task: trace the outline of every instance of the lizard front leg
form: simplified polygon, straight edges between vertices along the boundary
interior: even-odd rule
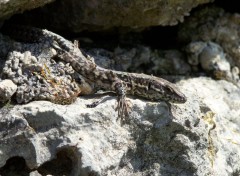
[[[113,87],[115,91],[118,96],[118,100],[116,109],[118,112],[118,119],[119,117],[122,121],[124,118],[124,116],[128,116],[129,115],[128,110],[129,109],[126,99],[126,86],[124,82],[122,80],[118,79],[113,83]]]
[[[127,103],[126,96],[126,86],[122,80],[118,79],[116,79],[112,84],[112,90],[116,93],[118,97],[117,100],[117,106],[115,110],[119,111],[118,112],[118,119],[119,117],[122,121],[124,118],[124,116],[128,116],[130,114],[128,113],[129,107]],[[97,106],[101,103],[104,102],[105,98],[101,98],[100,100],[96,101],[91,104],[89,104],[85,105],[89,108],[93,108]]]

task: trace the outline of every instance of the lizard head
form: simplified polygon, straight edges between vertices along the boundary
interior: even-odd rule
[[[159,78],[155,79],[153,79],[148,85],[148,92],[149,98],[150,98],[156,101],[161,100],[168,101],[174,103],[185,103],[187,100],[186,96],[172,83],[169,82],[163,79]]]

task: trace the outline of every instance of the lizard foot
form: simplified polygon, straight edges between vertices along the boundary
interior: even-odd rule
[[[116,106],[115,110],[118,111],[118,116],[117,120],[120,119],[121,119],[121,123],[124,122],[129,115],[129,113],[131,109],[130,103],[129,100],[127,100],[125,95],[120,95],[122,96],[118,96],[117,108]]]

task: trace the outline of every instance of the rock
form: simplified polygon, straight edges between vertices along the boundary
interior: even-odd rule
[[[204,42],[200,41],[198,42],[194,41],[196,42],[191,42],[186,48],[186,49],[188,56],[188,63],[194,66],[200,64],[202,68],[203,69],[207,72],[211,71],[215,71],[230,72],[231,70],[230,64],[226,57],[225,58],[225,54],[222,48],[217,44],[213,42]]]
[[[68,104],[74,101],[78,95],[80,91],[79,84],[75,80],[78,76],[78,75],[69,64],[53,60],[56,53],[49,43],[47,44],[41,43],[24,43],[16,42],[4,36],[0,36],[0,45],[4,52],[0,53],[0,68],[2,68],[2,78],[12,80],[18,87],[16,91],[16,96],[14,97],[18,103],[26,103],[32,100],[48,100],[56,103],[63,104]]]
[[[155,102],[129,97],[130,114],[123,123],[117,117],[115,97],[106,96],[104,102],[94,108],[86,108],[86,104],[90,104],[100,98],[96,96],[78,97],[76,101],[69,105],[59,105],[44,101],[33,101],[23,105],[5,106],[0,109],[0,175],[122,175],[164,175],[197,176],[214,175],[218,176],[233,175],[239,175],[240,165],[239,115],[240,91],[238,87],[229,82],[223,80],[219,81],[204,77],[198,78],[188,78],[177,83],[178,87],[186,94],[188,101],[183,104],[172,104],[164,102]],[[233,16],[221,10],[214,9],[201,12],[199,16],[193,18],[185,27],[186,31],[181,33],[180,41],[187,41],[191,46],[188,53],[193,55],[190,65],[197,67],[199,63],[206,70],[212,71],[213,65],[220,69],[234,72],[233,77],[239,78],[238,60],[231,55],[239,47],[238,26],[238,15]],[[107,61],[106,65],[112,66],[112,62],[108,60],[110,56],[116,56],[120,59],[114,60],[128,63],[128,56],[139,67],[152,61],[157,66],[152,69],[160,69],[166,65],[165,73],[187,74],[190,70],[189,65],[183,61],[184,54],[176,50],[169,50],[165,52],[153,51],[150,47],[140,46],[130,49],[118,48],[112,52],[96,50],[93,54],[99,55],[95,62]],[[8,39],[0,34],[0,57],[1,61],[0,66],[8,77],[25,74],[20,67],[26,68],[30,64],[37,64],[43,60],[27,52],[21,52],[9,54],[9,47],[27,47],[31,53],[36,53],[36,49],[40,50],[37,56],[47,54],[45,58],[52,57],[49,46],[43,45],[46,51],[35,43],[26,44],[7,42]],[[98,26],[100,30],[110,28],[108,20],[98,22],[96,17],[95,25],[88,23],[82,28],[89,29]],[[88,22],[91,16],[101,17],[100,12],[109,13],[103,4],[95,13],[86,14]],[[132,27],[132,23],[123,20],[120,24],[116,17],[116,23],[111,24],[118,26],[124,25]],[[80,30],[77,19],[74,24],[66,25],[65,30],[74,25],[73,30]],[[174,12],[179,16],[170,18],[174,21],[165,20],[166,24],[173,24],[176,18],[181,18],[181,14]],[[73,5],[79,12],[69,12],[69,15],[88,11]],[[148,20],[149,16],[142,19],[137,15],[143,22],[136,25],[137,29],[143,27],[144,20]],[[116,9],[116,14],[111,12],[112,16],[121,17],[120,10]],[[68,67],[63,63],[58,63],[58,67]],[[136,5],[135,1],[126,3],[126,5]],[[89,4],[82,1],[81,7]],[[100,1],[95,4],[91,1],[93,9]],[[46,70],[34,75],[45,74]],[[153,18],[147,25],[151,25],[155,18]],[[128,69],[129,65],[125,64],[123,69]],[[59,19],[68,17],[61,14]],[[61,8],[55,12],[57,17]],[[221,58],[216,58],[217,54],[221,54]],[[129,16],[133,23],[135,18]],[[173,14],[174,8],[168,11]],[[46,69],[55,63],[51,62]],[[161,56],[167,58],[160,61]],[[32,79],[34,74],[26,78]],[[63,4],[67,1],[58,1]],[[63,69],[60,74],[65,74]],[[231,32],[226,31],[231,28]],[[225,52],[230,55],[225,56]],[[156,57],[152,57],[154,52]],[[33,79],[32,83],[37,83]],[[170,63],[170,67],[166,66]]]
[[[170,25],[175,25],[183,21],[185,16],[188,16],[191,9],[199,5],[211,2],[213,0],[200,0],[196,1],[192,0],[184,1],[177,1],[145,0],[120,1],[116,0],[84,0],[80,1],[76,0],[60,0],[62,1],[57,1],[47,6],[32,13],[27,13],[25,17],[24,17],[29,23],[38,25],[47,26],[52,29],[57,30],[64,30],[78,32],[86,30],[91,31],[100,31],[117,27],[130,28],[135,30],[145,28],[151,26],[156,26],[161,25],[165,26]]]
[[[238,22],[240,18],[240,15],[236,13],[232,14],[224,11],[224,10],[220,8],[214,7],[206,7],[201,9],[194,12],[192,16],[187,19],[184,24],[181,25],[179,29],[178,36],[179,41],[186,43],[189,43],[186,48],[186,51],[188,56],[188,60],[191,65],[197,65],[200,63],[202,68],[207,72],[211,72],[214,78],[227,80],[239,86],[240,86],[239,78],[240,60],[239,40],[240,36],[239,32],[240,26]]]
[[[17,88],[17,85],[12,82],[11,80],[7,79],[0,81],[0,101],[3,102],[7,101],[7,100],[11,99],[12,95],[16,92]]]
[[[214,42],[222,47],[224,52],[225,52],[226,56],[231,64],[231,66],[236,66],[240,68],[240,52],[239,48],[240,46],[239,41],[240,35],[238,31],[240,30],[239,19],[240,21],[240,15],[236,13],[235,14],[227,13],[223,9],[215,7],[207,7],[197,11],[182,24],[179,29],[179,35],[178,39],[182,42],[202,41],[207,42]]]
[[[146,70],[145,72],[149,74],[154,73],[158,75],[188,75],[186,74],[190,73],[191,69],[189,65],[184,59],[185,59],[183,53],[177,50],[159,50],[155,49],[151,54],[151,61],[149,65],[148,63],[148,69],[149,71]]]
[[[191,69],[189,65],[184,59],[183,53],[177,50],[168,50],[152,49],[149,47],[141,45],[136,46],[138,47],[128,48],[129,49],[119,47],[115,48],[113,52],[103,49],[96,48],[86,51],[90,58],[95,61],[96,64],[104,68],[122,71],[140,73],[145,73],[151,75],[151,74],[160,75],[181,75],[190,73]]]
[[[122,125],[117,117],[117,113],[114,109],[116,105],[116,98],[108,97],[106,101],[95,108],[86,108],[85,104],[95,101],[94,97],[81,97],[72,105],[58,105],[43,101],[37,101],[24,105],[17,105],[0,117],[0,123],[0,175],[3,171],[4,166],[8,160],[17,156],[23,158],[26,162],[26,167],[30,170],[34,169],[43,175],[141,175],[188,175],[214,175],[223,176],[236,174],[240,167],[240,152],[238,136],[239,130],[239,116],[240,92],[238,88],[232,84],[225,81],[215,81],[204,77],[184,80],[177,84],[189,99],[185,104],[173,104],[169,106],[164,102],[154,102],[141,100],[129,97],[132,107],[130,115]]]
[[[29,176],[42,176],[38,171],[34,171],[30,173]]]
[[[55,1],[53,0],[44,0],[46,1],[37,0],[31,1],[33,0],[0,0],[0,21],[5,19],[13,15],[18,13],[22,13],[24,11],[36,8],[42,6],[46,4]]]

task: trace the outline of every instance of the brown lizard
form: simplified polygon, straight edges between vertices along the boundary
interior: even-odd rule
[[[66,62],[70,63],[74,70],[83,76],[86,80],[88,82],[93,85],[92,92],[102,89],[115,92],[118,96],[118,113],[119,117],[123,117],[123,116],[127,111],[126,94],[135,95],[154,101],[158,101],[162,100],[177,103],[185,103],[187,99],[183,93],[172,83],[164,79],[157,77],[144,74],[122,72],[103,68],[97,65],[91,60],[85,56],[75,44],[56,34],[47,30],[43,30],[36,28],[21,26],[15,26],[10,29],[15,31],[9,36],[14,36],[15,39],[19,39],[26,42],[34,42],[47,43],[51,45],[57,52],[57,57]]]

